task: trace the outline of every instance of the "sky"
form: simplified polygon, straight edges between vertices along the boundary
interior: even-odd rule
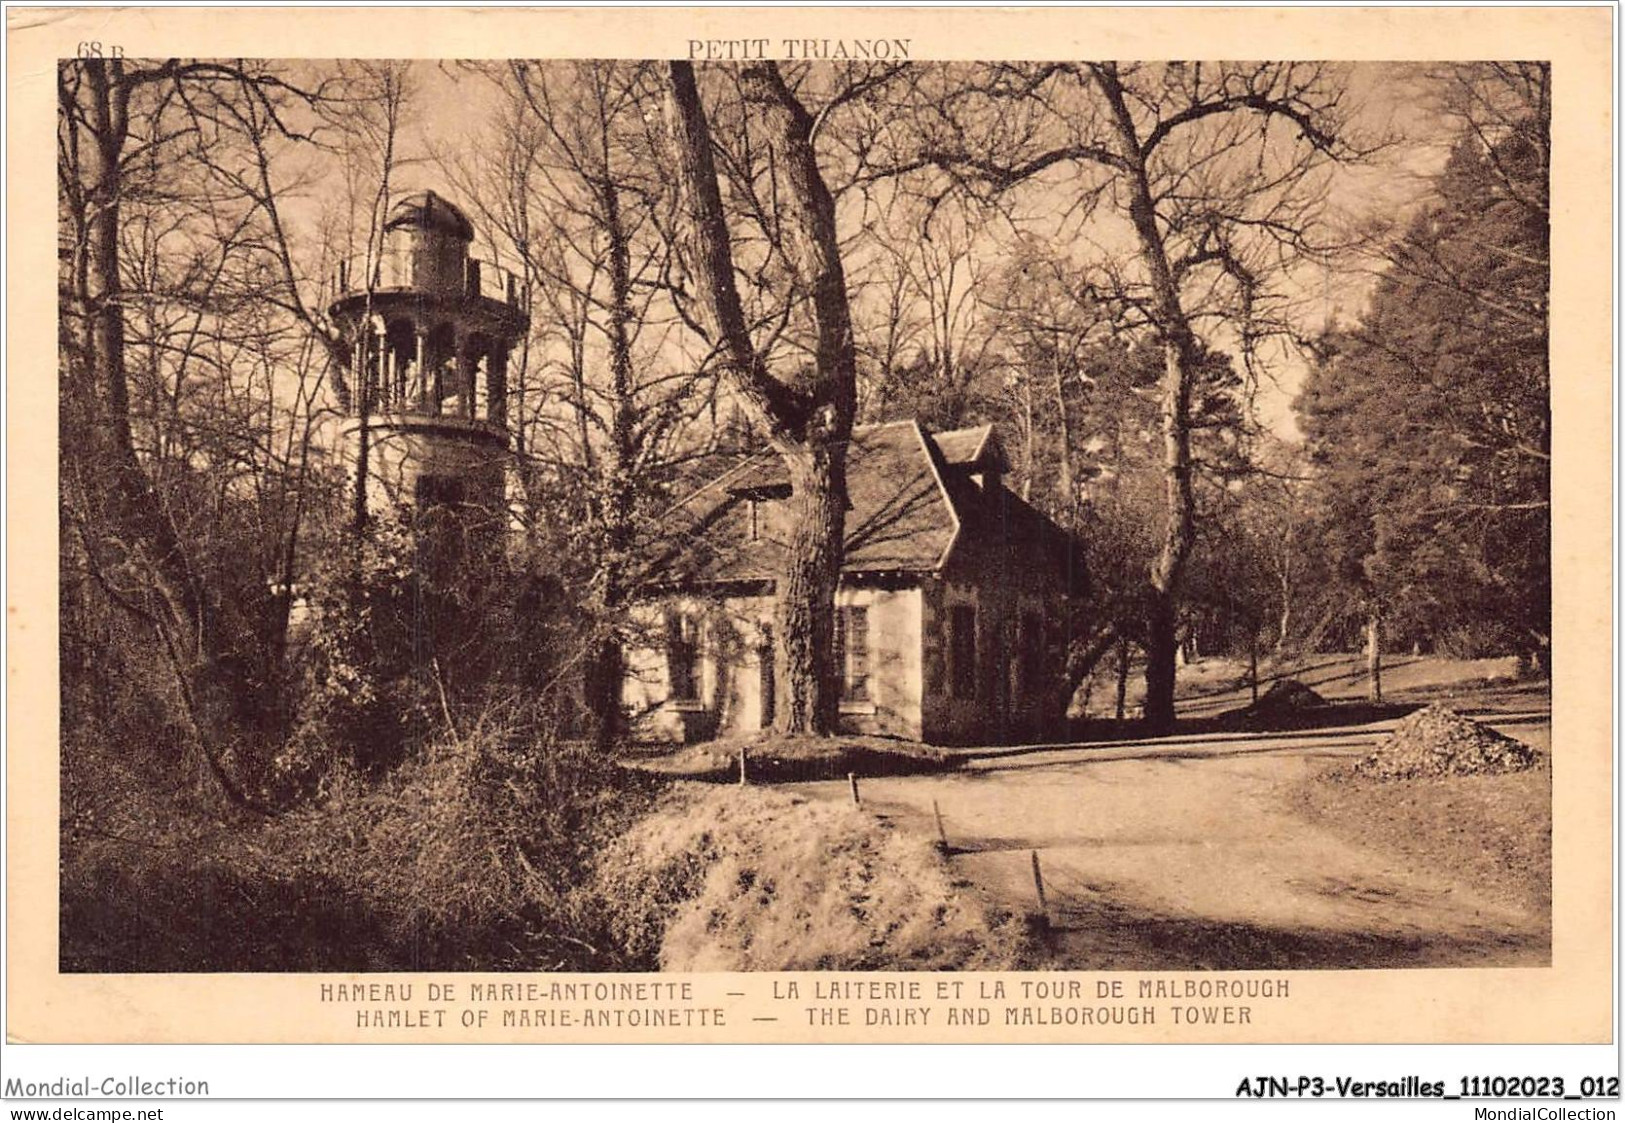
[[[1361,63],[1352,65],[1347,93],[1352,125],[1370,134],[1392,134],[1399,142],[1363,167],[1339,167],[1332,173],[1326,202],[1347,224],[1362,223],[1376,216],[1400,223],[1429,196],[1428,177],[1442,167],[1449,143],[1438,121],[1423,104],[1415,70],[1402,64]],[[453,160],[476,144],[495,101],[489,84],[446,61],[423,60],[413,66],[417,92],[403,147],[404,159],[394,177],[401,192],[433,187],[448,195],[444,175],[430,153]],[[1335,268],[1317,269],[1301,274],[1290,284],[1290,295],[1302,298],[1302,314],[1317,327],[1335,317],[1346,323],[1361,314],[1376,273],[1370,260],[1352,260]],[[1256,388],[1255,407],[1261,425],[1286,440],[1299,438],[1291,405],[1308,371],[1302,356],[1287,347],[1276,347],[1261,355],[1263,371]],[[1097,243],[1130,238],[1125,224],[1114,232],[1109,223],[1091,231]],[[1223,348],[1230,342],[1220,336],[1209,341]]]

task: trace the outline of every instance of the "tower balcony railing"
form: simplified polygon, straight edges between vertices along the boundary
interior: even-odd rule
[[[515,273],[496,263],[470,256],[464,260],[464,274],[461,295],[468,298],[480,298],[507,305],[521,311],[528,311],[529,295],[524,281]],[[376,271],[372,288],[375,293],[409,291],[421,287],[431,292],[444,291],[438,279],[432,286],[415,273],[415,258],[411,254],[386,252],[375,260]],[[340,299],[367,292],[368,260],[364,253],[340,260],[333,270],[331,291]]]

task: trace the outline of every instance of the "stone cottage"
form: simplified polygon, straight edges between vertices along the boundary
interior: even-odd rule
[[[1062,668],[1072,610],[1084,591],[1083,558],[1066,532],[1003,485],[1008,463],[992,425],[931,434],[910,420],[856,428],[849,451],[845,558],[836,599],[836,647],[842,728],[847,732],[896,736],[936,743],[1003,742],[1060,734],[1068,699]],[[772,725],[775,691],[773,597],[786,534],[788,479],[776,454],[766,451],[743,459],[702,487],[672,511],[658,585],[640,607],[641,641],[629,652],[623,697],[639,735],[652,740],[692,741],[753,734]]]

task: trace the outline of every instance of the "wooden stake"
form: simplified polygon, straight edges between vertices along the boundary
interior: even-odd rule
[[[848,777],[851,792],[852,800],[855,806],[861,806],[858,784],[855,773],[849,772]]]
[[[946,852],[949,847],[946,837],[943,819],[936,799],[933,799],[933,812],[939,836],[939,843],[942,850]]]
[[[1047,927],[1050,921],[1045,890],[1040,865],[1039,857],[1035,849],[1031,854],[1032,873],[1041,917]]]
[[[1366,656],[1369,696],[1371,701],[1381,703],[1383,699],[1381,672],[1382,664],[1381,619],[1377,612],[1371,611],[1366,624]]]
[[[1259,699],[1258,654],[1257,632],[1251,636],[1249,648],[1249,658],[1250,668],[1249,677],[1251,693],[1251,705],[1256,706]]]
[[[747,784],[747,752],[745,746],[741,745],[739,752],[739,784],[743,786]]]

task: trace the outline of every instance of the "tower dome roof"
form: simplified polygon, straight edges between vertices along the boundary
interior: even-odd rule
[[[452,234],[464,241],[472,241],[474,234],[472,225],[461,209],[430,189],[407,195],[398,200],[389,211],[384,226],[386,230],[407,226],[438,230]]]

